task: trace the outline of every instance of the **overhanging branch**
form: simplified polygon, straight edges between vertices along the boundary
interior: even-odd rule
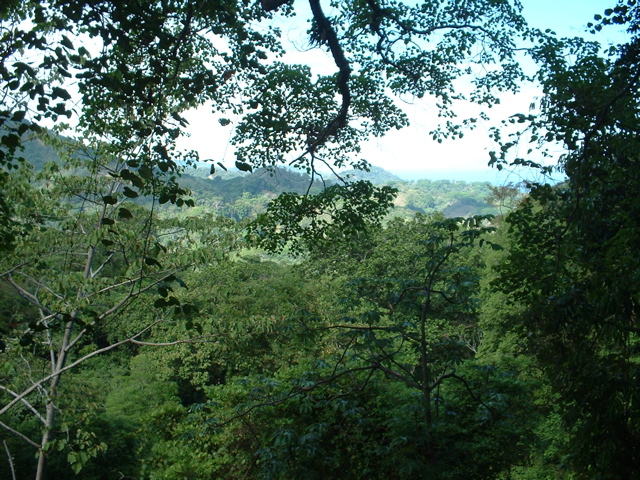
[[[310,5],[314,19],[318,27],[319,37],[327,44],[334,59],[334,61],[339,70],[337,78],[337,88],[342,98],[341,108],[338,114],[324,129],[317,138],[308,148],[309,153],[313,153],[317,147],[325,143],[328,139],[336,134],[347,123],[348,113],[351,103],[351,93],[348,84],[349,78],[351,74],[351,68],[338,39],[336,32],[328,18],[325,16],[320,4],[320,0],[309,0]]]
[[[261,4],[264,10],[268,12],[276,10],[283,5],[289,2],[293,3],[293,0],[261,0]]]

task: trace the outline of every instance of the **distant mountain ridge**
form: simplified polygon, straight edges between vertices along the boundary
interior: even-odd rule
[[[446,217],[465,217],[481,214],[496,214],[497,210],[485,201],[491,194],[490,184],[486,182],[470,182],[443,180],[428,180],[406,181],[379,167],[372,167],[370,172],[354,170],[339,172],[342,178],[352,181],[367,180],[375,184],[389,184],[399,190],[395,203],[394,215],[409,216],[417,212],[427,214],[441,211]],[[308,189],[310,177],[303,173],[284,168],[259,169],[250,174],[237,174],[230,178],[230,172],[221,172],[211,176],[208,170],[198,169],[194,175],[184,174],[181,183],[192,190],[195,199],[207,202],[217,197],[221,203],[232,205],[236,202],[246,203],[248,197],[255,199],[262,198],[262,202],[256,202],[265,206],[268,200],[284,192],[306,193]],[[314,193],[322,189],[322,182],[316,181],[309,192]],[[336,183],[337,177],[329,176],[327,184]]]
[[[233,176],[226,172],[222,172],[209,175],[207,170],[199,169],[194,174],[184,173],[180,181],[181,185],[190,189],[194,197],[198,197],[214,195],[223,199],[223,201],[232,203],[245,194],[256,196],[264,195],[274,197],[283,192],[293,192],[302,194],[308,191],[310,180],[309,176],[290,169],[278,168],[270,169],[260,168],[251,173],[241,173]],[[322,188],[322,183],[316,180],[310,189],[313,194]]]
[[[375,185],[385,184],[393,182],[402,182],[403,180],[397,176],[380,167],[371,165],[369,171],[350,169],[352,170],[343,171],[339,173],[342,178],[352,181],[366,180]],[[333,175],[329,178],[334,181],[338,181],[336,177]]]
[[[210,175],[210,166],[203,164],[201,168],[185,170],[179,182],[191,191],[193,197],[198,205],[216,210],[220,215],[228,215],[238,219],[254,215],[260,210],[264,211],[269,201],[284,192],[307,193],[317,193],[324,185],[321,180],[316,180],[309,189],[310,176],[290,168],[260,168],[251,173],[217,170],[215,174]],[[450,217],[465,217],[477,214],[496,213],[496,209],[485,201],[492,191],[488,182],[470,182],[443,180],[422,180],[406,181],[378,166],[371,166],[370,171],[350,170],[340,172],[340,177],[352,181],[367,180],[376,185],[389,184],[400,190],[395,202],[394,215],[408,216],[416,212],[424,213],[441,212]],[[21,155],[39,171],[47,161],[60,161],[53,148],[37,140],[25,142],[25,148]],[[337,178],[332,175],[325,178],[327,185],[337,182]]]

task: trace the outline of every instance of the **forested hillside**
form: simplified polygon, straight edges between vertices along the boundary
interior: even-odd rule
[[[270,200],[285,192],[294,192],[300,194],[319,192],[324,185],[337,184],[336,179],[329,179],[324,183],[318,180],[310,186],[309,176],[289,170],[279,169],[268,170],[261,168],[253,172],[231,177],[218,173],[203,178],[206,168],[183,174],[180,184],[189,189],[196,205],[215,213],[240,220],[247,217],[253,218],[266,210]],[[394,203],[393,216],[411,216],[414,212],[427,213],[443,212],[446,217],[465,217],[484,214],[495,214],[499,211],[493,203],[492,197],[495,187],[485,182],[477,182],[469,183],[461,181],[435,180],[404,181],[381,169],[375,167],[375,172],[361,172],[357,180],[363,179],[375,185],[388,185],[398,190]],[[353,175],[346,171],[345,175]]]
[[[590,31],[625,27],[625,41],[607,46],[528,27],[518,2],[488,0],[421,2],[288,0],[123,2],[119,0],[14,2],[0,4],[0,478],[16,479],[456,479],[582,479],[627,480],[640,478],[640,252],[639,153],[640,9],[633,0],[621,0],[595,15]],[[505,185],[423,180],[406,183],[368,165],[359,155],[362,142],[409,125],[404,99],[430,99],[441,124],[428,134],[435,141],[459,137],[487,116],[484,111],[527,86],[541,91],[538,101],[490,130],[496,147],[487,160],[497,168],[529,168],[539,180]],[[215,112],[220,128],[233,126],[234,168],[212,161],[204,171],[197,152],[179,150],[177,140],[188,133],[187,111],[199,107]],[[329,75],[290,61],[282,25],[297,25],[308,16],[306,59],[321,53],[335,68]],[[464,118],[460,103],[477,105],[477,117]]]
[[[191,212],[206,213],[228,217],[238,220],[253,218],[267,210],[269,202],[283,192],[294,192],[298,194],[317,193],[326,185],[336,184],[340,180],[335,176],[327,176],[326,180],[317,180],[310,185],[310,176],[292,169],[278,168],[261,168],[251,172],[223,169],[214,164],[213,174],[209,164],[200,164],[181,173],[180,185],[189,190],[189,194],[199,208]],[[393,216],[411,216],[414,212],[427,213],[443,212],[446,217],[466,217],[475,215],[499,213],[499,205],[495,204],[494,191],[498,188],[509,188],[518,190],[514,185],[502,186],[492,186],[485,182],[471,182],[440,180],[405,181],[379,167],[370,166],[368,171],[349,170],[340,173],[340,177],[348,178],[353,181],[366,180],[375,185],[390,185],[398,190],[394,203]],[[37,139],[26,139],[22,155],[37,171],[41,171],[47,162],[61,163],[54,146],[47,146]],[[137,202],[147,206],[151,205],[152,197],[141,197]]]

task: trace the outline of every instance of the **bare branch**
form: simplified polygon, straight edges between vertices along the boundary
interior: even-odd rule
[[[69,352],[78,341],[83,338],[84,335],[86,334],[87,330],[86,328],[83,328],[75,337],[72,341],[71,339],[69,343],[65,348],[65,352]]]
[[[104,293],[119,287],[130,286],[139,282],[144,279],[149,277],[146,275],[140,275],[135,278],[129,279],[124,281],[117,284],[110,285],[92,294],[87,296],[90,297]],[[156,285],[156,284],[165,280],[179,271],[179,269],[172,269],[166,271],[162,273],[162,277],[158,280],[151,284],[151,286]]]
[[[332,372],[332,376],[335,375],[339,366],[344,360],[346,357],[348,351],[352,344],[355,340],[356,338],[356,334],[352,335],[342,353],[340,358],[334,367],[333,371]]]
[[[13,394],[15,398],[0,410],[0,415],[2,415],[11,409],[17,403],[24,400],[25,397],[38,388],[44,383],[54,378],[59,376],[66,371],[72,369],[93,357],[102,354],[126,344],[134,344],[154,346],[164,346],[193,343],[200,343],[211,337],[211,336],[193,338],[164,343],[160,343],[144,342],[137,339],[163,321],[162,318],[151,323],[131,337],[92,352],[78,359],[72,363],[60,369],[56,372],[46,376],[36,382],[30,387],[19,394]]]
[[[399,373],[380,364],[377,364],[373,366],[386,374],[390,376],[394,377],[400,380],[407,385],[418,390],[422,390],[422,387],[418,383],[411,379]]]
[[[91,270],[90,278],[93,278],[97,276],[100,272],[112,259],[114,255],[114,253],[112,253],[108,255],[108,256],[102,263],[95,271]]]
[[[18,395],[0,410],[0,415],[2,415],[11,409],[13,406],[39,387],[44,383],[81,364],[93,357],[114,349],[123,345],[130,343],[148,331],[160,322],[160,320],[156,320],[140,331],[135,335],[126,339],[90,353],[80,358],[74,362],[66,366],[51,374],[44,377],[37,381],[31,386]]]
[[[44,418],[28,401],[24,398],[20,399],[32,413],[44,424],[46,423]],[[18,394],[7,388],[1,385],[0,386],[0,390],[2,390],[6,392],[10,395],[14,397],[18,397]]]
[[[276,10],[283,5],[289,2],[293,3],[293,0],[261,0],[261,4],[264,10],[268,12]]]
[[[146,286],[141,288],[134,292],[130,292],[126,297],[111,308],[99,316],[97,320],[102,320],[113,313],[119,309],[129,301],[152,288],[186,267],[179,269],[174,269],[165,273],[163,276],[157,279],[150,284]],[[122,283],[124,284],[133,284],[138,280],[133,280]]]
[[[23,434],[13,429],[7,425],[0,421],[0,426],[10,432],[19,437],[34,447],[39,449],[41,445],[39,445],[27,437]]]
[[[170,342],[148,342],[136,340],[132,340],[129,342],[136,345],[157,347],[172,346],[182,344],[187,344],[204,343],[209,339],[218,338],[218,335],[208,335],[204,336],[198,337],[192,339],[178,340]]]
[[[496,418],[494,413],[492,409],[477,396],[475,395],[467,381],[467,380],[454,373],[446,374],[442,375],[436,382],[440,382],[446,378],[453,378],[463,383],[467,391],[474,401],[475,401],[482,405],[490,414],[493,422]],[[431,388],[435,388],[438,385],[434,384]]]
[[[32,304],[38,308],[44,310],[37,297],[26,290],[18,284],[16,283],[11,274],[5,275],[5,280],[17,291],[19,295],[27,300]],[[48,314],[53,313],[47,311]]]
[[[13,460],[7,444],[5,439],[4,441],[3,439],[3,444],[6,452],[10,468],[12,477],[12,480],[16,480],[15,472],[13,462]]]
[[[451,372],[440,375],[429,387],[430,390],[433,390],[439,386],[445,379],[450,378],[457,378],[457,376],[455,370],[451,371]],[[477,400],[475,396],[473,396],[474,400]]]
[[[31,276],[23,272],[19,272],[22,276],[26,277],[29,281],[36,285],[38,290],[43,289],[53,295],[59,300],[63,300],[64,296],[56,292],[49,287],[45,284]],[[15,289],[18,286],[10,275],[9,280],[12,285]],[[33,304],[37,306],[40,305],[39,301],[36,296],[29,294],[37,303]],[[19,287],[19,291],[27,293],[23,288]],[[28,297],[30,301],[35,302]]]

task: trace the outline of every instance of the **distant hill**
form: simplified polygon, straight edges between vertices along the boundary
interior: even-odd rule
[[[181,182],[185,187],[190,188],[197,203],[201,205],[205,204],[217,209],[222,214],[241,219],[246,214],[252,215],[266,207],[268,201],[283,192],[294,192],[302,194],[307,191],[310,176],[288,169],[278,168],[273,170],[260,169],[250,174],[242,174],[231,178],[225,173],[207,178],[184,175]],[[412,216],[415,212],[426,213],[443,212],[446,217],[465,217],[482,214],[496,214],[497,210],[485,200],[491,195],[490,184],[486,182],[470,182],[442,180],[434,180],[404,181],[379,167],[373,167],[371,172],[341,172],[349,175],[348,180],[367,180],[377,184],[387,184],[397,188],[399,192],[395,201],[394,216]],[[314,193],[323,186],[317,181],[310,192]],[[203,175],[200,170],[197,175]]]
[[[467,197],[464,197],[457,199],[450,205],[443,209],[443,214],[447,217],[467,217],[481,213],[490,206],[485,203],[473,198]]]
[[[244,195],[274,197],[283,192],[292,192],[303,194],[309,189],[310,176],[289,169],[279,168],[270,169],[260,168],[251,173],[230,176],[228,172],[222,172],[209,175],[205,179],[201,175],[201,169],[194,175],[184,173],[180,183],[191,190],[195,198],[213,196],[220,197],[224,202],[233,203]],[[312,193],[318,191],[323,185],[317,180],[312,187]]]
[[[402,182],[403,180],[399,177],[383,169],[383,168],[371,165],[369,172],[365,171],[352,169],[345,171],[339,173],[342,178],[352,181],[366,180],[375,185],[379,185],[394,182]],[[335,176],[331,176],[331,180],[335,182],[337,180]]]
[[[498,214],[497,209],[486,202],[491,193],[490,184],[486,182],[472,182],[441,180],[419,180],[417,181],[409,181],[393,182],[393,186],[399,190],[395,203],[397,215],[409,215],[413,212],[428,213],[441,212],[448,217],[465,217],[484,214]]]
[[[56,151],[53,147],[46,145],[38,138],[32,136],[28,137],[24,135],[22,145],[23,149],[15,151],[16,158],[24,158],[37,171],[41,170],[46,163],[51,162],[60,162],[60,159]],[[7,131],[0,129],[0,137]]]
[[[258,169],[252,173],[245,173],[232,170],[226,172],[220,169],[210,176],[210,166],[185,171],[180,180],[181,185],[191,190],[196,203],[200,208],[238,219],[254,215],[265,210],[269,201],[284,192],[293,192],[302,194],[308,191],[310,179],[308,175],[286,168]],[[372,166],[369,172],[354,170],[340,172],[341,177],[352,181],[367,180],[377,185],[389,184],[399,190],[395,203],[394,216],[409,216],[416,212],[425,213],[442,212],[449,217],[465,217],[477,214],[497,214],[496,209],[485,201],[491,194],[490,185],[485,182],[470,182],[442,180],[428,180],[406,181],[379,167]],[[39,170],[47,161],[59,161],[54,149],[37,140],[26,142],[23,156]],[[311,194],[319,191],[323,184],[317,180],[311,188]],[[333,183],[338,179],[329,177],[328,183]]]

